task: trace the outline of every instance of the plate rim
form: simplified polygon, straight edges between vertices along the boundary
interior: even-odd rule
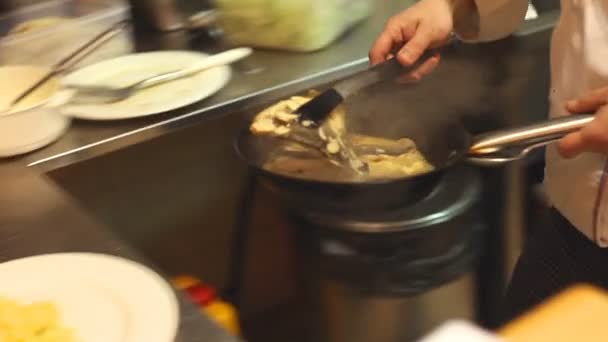
[[[60,108],[61,114],[71,118],[89,121],[115,121],[133,119],[163,114],[185,107],[204,100],[214,95],[225,87],[229,83],[232,78],[232,68],[228,65],[221,65],[208,70],[218,70],[220,77],[217,86],[212,88],[207,94],[197,95],[195,100],[184,101],[180,104],[173,105],[168,109],[148,111],[130,111],[133,113],[116,116],[103,117],[98,115],[90,115],[83,112],[82,109],[91,108],[95,108],[99,109],[106,106],[102,104],[98,105],[93,104],[87,105],[70,105],[69,102]],[[188,55],[202,59],[211,56],[210,54],[198,51],[184,50],[163,50],[161,51],[152,51],[133,53],[119,56],[94,63],[75,70],[62,77],[61,82],[62,87],[69,83],[69,80],[77,76],[81,73],[85,73],[100,67],[104,68],[105,64],[117,63],[123,60],[129,60],[156,55]],[[80,110],[69,111],[70,108],[79,108]],[[189,77],[197,77],[195,75]]]
[[[167,307],[170,311],[167,316],[172,318],[167,324],[166,331],[168,342],[174,341],[177,336],[181,320],[179,299],[176,291],[165,277],[149,266],[140,262],[129,258],[107,253],[87,252],[58,252],[54,253],[47,253],[32,255],[4,261],[0,263],[0,272],[5,272],[3,269],[10,267],[18,267],[19,264],[25,264],[35,262],[41,259],[69,259],[74,258],[82,261],[87,259],[97,263],[100,260],[105,263],[117,263],[130,268],[139,270],[147,279],[156,284],[161,291],[156,293],[164,293],[168,303]]]

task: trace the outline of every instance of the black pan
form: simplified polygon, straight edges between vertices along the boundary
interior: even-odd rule
[[[418,148],[435,169],[428,173],[402,178],[361,182],[357,181],[332,181],[311,179],[273,172],[262,167],[278,146],[277,139],[252,135],[247,128],[243,129],[237,139],[235,146],[238,154],[260,178],[261,182],[288,206],[302,210],[345,212],[364,210],[390,210],[416,203],[430,194],[444,173],[462,161],[468,160],[482,166],[500,164],[524,157],[531,149],[548,144],[567,133],[580,128],[593,118],[588,115],[579,115],[548,121],[515,129],[499,131],[473,137],[460,122],[435,123],[431,126],[421,127],[404,135],[414,140]]]
[[[445,171],[464,158],[468,147],[471,142],[471,137],[461,124],[452,124],[436,131],[436,136],[430,139],[420,140],[417,144],[419,149],[431,164],[435,166],[435,170],[419,176],[385,180],[373,180],[364,182],[356,181],[333,181],[309,179],[290,175],[271,172],[263,167],[264,163],[270,158],[278,143],[276,138],[262,137],[252,135],[247,128],[243,129],[236,142],[236,150],[239,155],[261,178],[261,182],[288,204],[303,209],[341,211],[387,209],[396,208],[415,203],[429,195]],[[450,132],[449,136],[443,136],[445,131]]]

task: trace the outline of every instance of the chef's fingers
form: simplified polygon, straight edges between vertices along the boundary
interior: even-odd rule
[[[420,79],[431,72],[436,68],[440,61],[440,54],[436,54],[429,58],[412,73],[412,76],[416,79]]]
[[[580,130],[569,134],[560,140],[558,147],[560,154],[565,158],[572,158],[584,152],[593,152],[608,155],[608,106],[605,106],[597,112],[594,120]]]
[[[608,141],[602,140],[604,141],[589,139],[581,132],[574,132],[561,139],[558,145],[558,151],[563,158],[570,159],[576,157],[582,153],[587,152],[591,152],[604,155],[608,155]]]
[[[585,145],[584,140],[580,131],[579,131],[568,134],[559,141],[558,146],[558,150],[561,156],[567,159],[573,158],[582,152]]]
[[[437,54],[431,57],[420,65],[417,69],[409,73],[401,75],[398,79],[398,83],[403,84],[416,82],[422,79],[426,75],[433,71],[436,68],[440,61],[440,56],[441,55]]]
[[[383,32],[376,40],[373,45],[369,53],[369,58],[370,64],[375,65],[384,62],[387,58],[391,51],[393,46],[393,39],[389,32]]]
[[[608,87],[603,87],[594,90],[584,96],[580,97],[580,98],[568,101],[566,105],[567,110],[572,113],[578,113],[593,112],[597,110],[598,108],[608,104]]]
[[[397,56],[399,62],[405,65],[410,65],[416,62],[426,49],[430,46],[433,41],[433,31],[431,26],[420,23],[416,28],[415,32],[411,38],[405,44],[400,50]]]
[[[402,46],[405,40],[402,32],[409,30],[407,22],[407,19],[394,17],[388,20],[382,32],[374,42],[369,52],[369,59],[371,64],[373,65],[386,61],[389,55]]]

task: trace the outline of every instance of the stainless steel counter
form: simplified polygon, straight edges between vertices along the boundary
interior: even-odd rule
[[[281,95],[281,89],[298,87],[303,88],[323,81],[324,77],[336,78],[343,74],[351,73],[366,65],[368,47],[388,16],[405,6],[411,1],[387,0],[378,3],[371,17],[328,49],[313,53],[299,53],[256,51],[249,59],[248,63],[264,68],[260,73],[248,74],[236,69],[228,86],[211,98],[185,108],[168,113],[143,119],[128,120],[117,122],[93,122],[75,121],[67,134],[54,144],[15,160],[27,165],[40,167],[44,172],[110,152],[157,137],[182,128],[198,124],[214,113],[226,113],[230,108],[240,108],[270,97],[276,98]],[[207,51],[217,49],[214,45],[198,43],[190,37],[179,36],[179,32],[163,37],[155,37],[160,43],[170,41],[168,48],[184,48]],[[159,48],[147,43],[140,42],[134,42],[138,50]]]

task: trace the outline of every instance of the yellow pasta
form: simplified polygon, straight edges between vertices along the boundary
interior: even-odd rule
[[[36,302],[28,304],[22,304],[15,301],[0,297],[0,342],[76,342],[71,330],[61,325],[60,316],[55,305],[50,302]]]

